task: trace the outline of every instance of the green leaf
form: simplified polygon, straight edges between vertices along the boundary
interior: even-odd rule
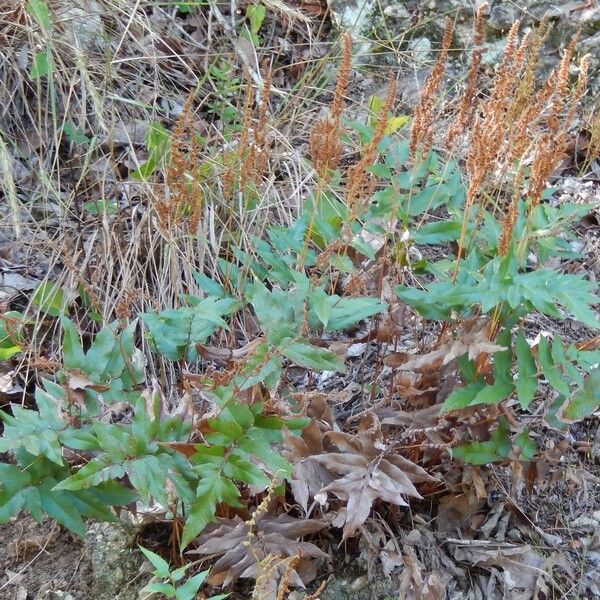
[[[250,29],[252,33],[257,34],[261,27],[263,22],[266,15],[266,7],[262,4],[249,4],[246,9],[246,15],[250,22]]]
[[[161,164],[169,152],[170,138],[168,130],[159,122],[152,122],[149,126],[146,136],[146,145],[149,155],[148,161],[144,163],[136,170],[129,175],[134,179],[143,181],[148,179]]]
[[[545,337],[541,335],[537,353],[539,365],[544,376],[548,381],[550,385],[560,393],[569,396],[570,394],[570,388],[567,382],[564,380],[561,372],[557,366],[555,366],[551,353],[550,347]]]
[[[514,391],[514,384],[502,381],[496,381],[494,384],[486,386],[480,391],[477,394],[469,406],[474,406],[480,404],[498,404],[510,396]]]
[[[594,368],[585,379],[583,388],[576,392],[569,400],[561,416],[570,422],[574,422],[579,421],[587,417],[596,411],[600,405],[600,368]]]
[[[7,360],[22,350],[21,346],[22,336],[21,332],[23,323],[23,315],[17,311],[6,311],[0,321],[0,360]]]
[[[0,463],[0,523],[6,523],[22,509],[26,501],[23,491],[29,486],[31,479],[30,475],[26,472],[13,465],[4,463]]]
[[[272,473],[286,476],[291,474],[292,468],[290,464],[278,453],[274,451],[271,445],[265,436],[264,430],[254,427],[247,431],[246,435],[238,441],[238,448],[260,459],[264,464]]]
[[[465,408],[472,405],[473,402],[479,392],[487,386],[481,379],[464,387],[454,390],[443,403],[441,409],[445,412]]]
[[[364,297],[360,298],[339,297],[334,295],[328,297],[328,302],[330,306],[330,314],[326,328],[327,331],[333,331],[342,330],[352,326],[364,319],[385,310],[386,304],[375,298]]]
[[[535,454],[536,449],[536,445],[534,441],[529,436],[529,430],[526,428],[516,436],[514,441],[516,446],[520,449],[520,459],[524,461],[532,460]]]
[[[174,586],[170,584],[166,583],[158,582],[151,582],[144,587],[141,591],[142,592],[150,594],[161,594],[168,598],[174,598],[176,594],[176,590]]]
[[[518,399],[522,408],[526,409],[534,398],[536,392],[538,387],[537,370],[533,356],[522,329],[519,329],[515,341],[515,347],[517,366],[517,378],[515,384]]]
[[[27,12],[33,16],[43,28],[48,29],[52,28],[52,22],[50,16],[50,11],[46,3],[42,0],[29,0],[27,3]]]
[[[62,314],[60,321],[62,326],[63,334],[62,342],[63,352],[63,360],[64,366],[68,369],[77,369],[84,370],[86,362],[78,331],[72,321]]]
[[[327,327],[333,309],[328,301],[328,296],[323,290],[319,289],[314,292],[311,297],[311,305],[320,322],[326,327]]]
[[[169,565],[167,561],[157,554],[139,545],[140,550],[152,564],[154,568],[153,572],[155,576],[165,579],[170,577],[170,569]]]
[[[237,440],[244,435],[244,431],[239,424],[232,420],[226,420],[217,416],[217,418],[209,419],[207,424],[214,430],[223,435],[232,442]]]
[[[113,201],[97,199],[89,202],[84,203],[83,208],[85,212],[91,215],[112,215],[118,213],[119,207],[117,203]]]
[[[223,287],[212,279],[208,277],[202,273],[195,271],[192,274],[195,281],[202,290],[208,294],[217,297],[221,297],[225,296],[225,291]]]
[[[79,512],[75,507],[71,499],[73,495],[67,491],[57,490],[53,489],[57,483],[54,478],[49,477],[36,486],[40,496],[40,503],[43,511],[61,524],[81,537],[85,537],[86,531],[83,521]]]
[[[92,380],[98,383],[106,383],[108,379],[118,378],[121,374],[125,365],[125,360],[116,333],[117,324],[114,323],[104,328],[96,335],[92,344],[86,354],[86,364],[84,371]]]
[[[283,355],[297,365],[308,368],[323,371],[328,371],[345,372],[345,365],[333,352],[312,345],[307,341],[302,342],[293,342],[286,345],[281,349]]]
[[[68,139],[70,141],[76,144],[89,144],[92,139],[85,135],[85,132],[81,129],[77,128],[71,123],[68,122],[63,125],[63,131]]]
[[[207,486],[205,486],[201,494],[198,494],[192,504],[182,532],[181,545],[182,550],[186,548],[193,539],[199,535],[209,522],[215,521],[216,499],[212,489]],[[218,478],[218,473],[211,479]]]
[[[458,221],[439,221],[441,222],[430,223],[422,226],[411,233],[412,240],[419,244],[439,244],[445,242],[454,241],[460,238],[462,223]]]
[[[452,451],[453,457],[470,464],[483,465],[503,460],[508,457],[511,449],[508,424],[505,419],[502,419],[500,425],[493,433],[489,441],[483,442],[478,441],[456,447]]]
[[[47,315],[57,317],[62,314],[66,314],[66,296],[63,290],[52,282],[46,281],[39,284],[35,290],[32,297],[32,303],[36,305],[42,313],[46,313]]]
[[[52,69],[51,66],[52,62],[50,49],[47,49],[43,51],[39,51],[34,54],[32,63],[29,72],[29,76],[31,80],[36,80],[49,75]]]
[[[192,600],[204,582],[210,571],[205,570],[188,579],[184,584],[177,589],[176,596],[177,600]]]
[[[44,456],[56,464],[62,466],[63,462],[62,455],[57,433],[64,425],[56,413],[56,408],[49,394],[38,388],[36,392],[36,399],[40,412],[26,409],[18,405],[11,405],[12,411],[12,417],[0,410],[0,417],[4,422],[4,433],[0,440],[0,452],[14,451],[19,448],[23,448],[30,454],[34,456]]]
[[[269,480],[259,468],[237,454],[230,454],[222,470],[224,474],[231,479],[250,485],[257,486],[268,486]]]

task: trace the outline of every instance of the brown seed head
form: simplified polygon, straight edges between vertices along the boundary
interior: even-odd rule
[[[450,19],[446,17],[441,51],[435,64],[431,71],[423,89],[420,94],[419,101],[415,109],[412,123],[409,147],[412,156],[415,157],[418,151],[424,154],[428,152],[431,147],[433,139],[432,125],[433,121],[433,104],[435,96],[442,82],[449,50],[452,40],[453,25]]]

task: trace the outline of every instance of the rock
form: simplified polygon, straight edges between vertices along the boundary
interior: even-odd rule
[[[93,600],[138,600],[138,591],[145,583],[137,580],[142,560],[140,553],[136,551],[135,541],[138,529],[122,522],[113,523],[94,523],[89,527],[86,542],[86,549],[91,559],[93,575]]]
[[[438,13],[441,15],[450,15],[459,19],[468,18],[473,15],[474,11],[479,5],[483,3],[483,0],[476,0],[474,3],[473,0],[431,0],[428,2],[424,2],[425,8],[429,13]]]
[[[430,63],[432,56],[431,57],[432,43],[427,37],[418,37],[410,41],[408,45],[408,49],[411,54],[411,62],[419,67],[423,66]]]
[[[350,30],[354,33],[361,33],[369,28],[369,24],[372,18],[372,13],[376,3],[372,0],[330,0],[328,3],[333,20],[337,27],[344,30]]]
[[[384,15],[390,17],[394,19],[403,19],[405,20],[410,19],[411,15],[407,8],[401,4],[394,4],[386,7],[383,11]]]
[[[488,26],[496,30],[504,31],[509,29],[519,17],[519,12],[520,12],[516,6],[506,3],[508,4],[500,4],[493,7],[487,22]]]
[[[370,600],[374,599],[383,600],[387,598],[398,598],[398,584],[378,570],[374,577],[370,580],[366,575],[361,575],[357,577],[335,577],[329,582],[324,590],[320,595],[320,600]]]
[[[59,16],[63,33],[62,37],[65,42],[81,51],[89,51],[103,47],[106,43],[104,32],[104,27],[101,16],[103,12],[100,6],[96,0],[84,0],[76,5],[70,5],[60,12]]]

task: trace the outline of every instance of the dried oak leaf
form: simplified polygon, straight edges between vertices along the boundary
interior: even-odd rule
[[[402,496],[421,497],[413,483],[436,481],[420,467],[401,456],[392,452],[384,442],[380,421],[374,413],[363,418],[355,435],[339,432],[329,432],[326,437],[341,451],[322,454],[312,457],[331,472],[342,476],[323,488],[320,493],[332,493],[347,503],[345,517],[343,537],[346,538],[354,534],[369,515],[373,502],[378,499],[400,506],[409,506]]]
[[[489,339],[488,324],[487,319],[480,319],[474,324],[470,324],[470,328],[464,327],[462,331],[458,331],[453,335],[440,344],[438,348],[425,354],[408,356],[404,353],[394,353],[385,357],[384,364],[392,368],[397,368],[404,371],[409,371],[427,368],[438,368],[449,363],[455,359],[467,354],[469,359],[474,360],[481,354],[491,354],[505,350],[506,348],[495,343]]]
[[[286,432],[284,440],[285,448],[282,455],[294,465],[294,475],[290,482],[291,491],[296,501],[306,512],[309,498],[313,497],[334,479],[329,470],[314,458],[324,453],[324,425],[314,418],[299,436]]]
[[[312,543],[298,541],[301,537],[318,531],[327,526],[325,522],[314,519],[297,519],[284,514],[274,516],[266,514],[258,516],[253,524],[242,520],[238,517],[231,519],[218,519],[217,524],[208,531],[197,538],[198,548],[189,552],[191,554],[214,555],[223,555],[212,565],[209,581],[212,585],[223,584],[225,587],[239,578],[255,579],[266,576],[261,570],[261,562],[271,562],[275,558],[284,559],[295,556],[306,558],[325,558],[329,556]],[[289,586],[302,587],[310,581],[295,569],[290,573]],[[270,576],[276,579],[282,578],[286,569],[286,560],[280,560],[280,568],[271,570]]]

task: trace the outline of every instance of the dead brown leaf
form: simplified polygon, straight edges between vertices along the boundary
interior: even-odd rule
[[[222,556],[212,565],[209,583],[215,585],[220,584],[226,586],[238,579],[262,579],[261,587],[276,594],[278,580],[285,574],[289,577],[288,586],[301,587],[310,582],[310,569],[295,567],[290,571],[288,557],[312,558],[328,558],[327,554],[311,543],[298,541],[302,537],[316,532],[327,526],[324,521],[313,519],[297,519],[284,514],[275,516],[267,514],[258,516],[253,523],[244,521],[237,517],[233,519],[219,519],[216,525],[207,529],[197,540],[198,548],[189,552],[191,554]],[[276,595],[269,595],[262,600],[275,600]],[[266,564],[274,564],[274,569],[266,569]],[[269,582],[265,578],[274,580]]]
[[[491,568],[496,567],[502,569],[508,578],[506,582],[514,589],[534,590],[538,579],[545,573],[544,567],[545,561],[543,557],[533,550],[530,545],[518,545],[493,541],[479,540],[462,541],[458,540],[448,540],[452,542],[454,558],[459,561],[473,565]]]
[[[491,354],[507,349],[493,342],[489,338],[487,319],[480,319],[473,324],[464,325],[462,330],[449,333],[448,338],[440,344],[438,348],[425,354],[407,357],[406,353],[398,353],[390,354],[384,359],[384,363],[388,366],[406,371],[411,371],[426,368],[436,368],[448,364],[455,359],[467,354],[469,359],[474,360],[481,354]]]
[[[286,449],[282,453],[286,459],[294,464],[294,477],[290,482],[290,486],[295,499],[306,512],[309,498],[314,496],[324,487],[333,481],[333,477],[327,468],[314,459],[316,455],[320,455],[324,452],[323,439],[323,432],[317,420],[313,418],[310,423],[303,431],[300,437],[287,432],[284,439]]]
[[[326,467],[331,473],[340,476],[322,489],[320,493],[332,493],[347,504],[344,526],[344,538],[352,536],[368,517],[373,503],[378,499],[400,506],[409,506],[403,496],[422,498],[413,483],[436,481],[420,467],[396,453],[384,443],[379,419],[373,414],[369,414],[363,419],[356,434],[337,432],[328,432],[327,437],[340,451],[315,455],[313,459]]]

